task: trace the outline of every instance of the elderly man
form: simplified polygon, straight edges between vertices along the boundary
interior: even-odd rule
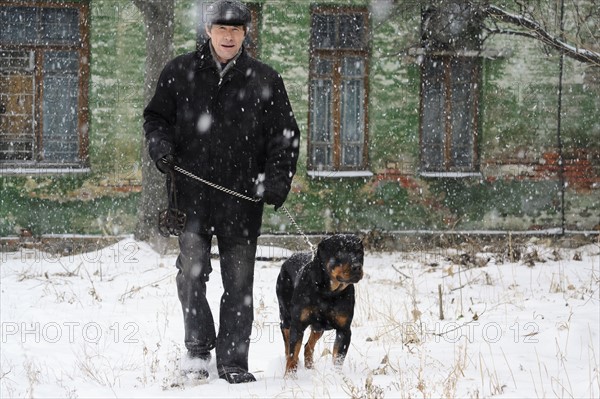
[[[205,10],[205,27],[208,39],[197,51],[177,57],[166,65],[159,79],[154,96],[144,110],[144,127],[150,155],[160,171],[167,172],[168,185],[176,194],[178,208],[186,214],[186,222],[179,239],[180,253],[177,260],[177,289],[183,312],[188,363],[199,378],[207,379],[211,350],[216,347],[216,364],[219,376],[231,383],[255,382],[255,378],[248,370],[248,355],[253,316],[253,278],[257,239],[260,233],[264,203],[280,207],[287,197],[296,168],[300,133],[281,76],[269,66],[252,58],[245,52],[243,44],[251,19],[250,11],[238,1],[218,0]],[[224,292],[221,298],[218,334],[206,296],[206,284],[211,272],[210,251],[213,235],[217,238]],[[173,170],[176,165],[205,180],[258,200],[250,201],[214,188]]]

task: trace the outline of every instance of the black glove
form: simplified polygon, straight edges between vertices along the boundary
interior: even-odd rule
[[[159,170],[159,171],[163,173],[172,172],[174,171],[175,162],[174,164],[174,156],[171,154],[167,154],[156,162],[156,166]]]
[[[285,197],[283,197],[277,193],[272,191],[266,190],[263,195],[263,200],[266,204],[273,205],[274,205],[274,210],[276,211],[282,206],[285,201]]]

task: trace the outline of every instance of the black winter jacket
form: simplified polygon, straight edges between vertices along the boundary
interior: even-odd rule
[[[298,157],[300,133],[281,76],[270,67],[251,57],[243,50],[233,66],[221,80],[207,40],[200,50],[177,57],[168,63],[162,72],[154,95],[144,111],[144,129],[151,158],[156,162],[168,154],[172,154],[177,165],[202,178],[250,197],[257,197],[263,189],[285,198],[289,192]],[[258,237],[262,222],[263,202],[251,202],[222,192],[176,172],[175,181],[178,207],[200,226],[200,233],[239,237]]]

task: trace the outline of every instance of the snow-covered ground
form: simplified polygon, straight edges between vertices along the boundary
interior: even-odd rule
[[[0,254],[1,298],[1,397],[450,397],[600,397],[600,247],[595,243],[577,249],[551,248],[534,239],[524,246],[507,248],[489,247],[475,253],[461,249],[440,249],[427,252],[368,253],[365,259],[365,278],[357,286],[357,301],[351,348],[340,372],[333,368],[329,351],[334,337],[327,333],[317,346],[315,369],[306,371],[301,365],[296,378],[284,378],[283,345],[279,329],[275,283],[281,261],[257,261],[255,280],[255,325],[250,353],[250,370],[259,379],[256,383],[231,385],[217,378],[213,360],[210,380],[207,384],[195,385],[178,377],[179,359],[184,351],[181,309],[176,295],[174,255],[160,256],[144,244],[129,238],[95,252],[60,257],[32,250]],[[214,260],[208,296],[216,313],[221,290],[218,260]],[[260,247],[259,257],[288,256],[284,249]],[[439,289],[444,320],[440,320]]]

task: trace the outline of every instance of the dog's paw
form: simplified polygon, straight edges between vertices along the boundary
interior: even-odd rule
[[[286,370],[284,376],[285,379],[294,380],[295,380],[298,378],[296,369],[292,369],[294,370]]]

